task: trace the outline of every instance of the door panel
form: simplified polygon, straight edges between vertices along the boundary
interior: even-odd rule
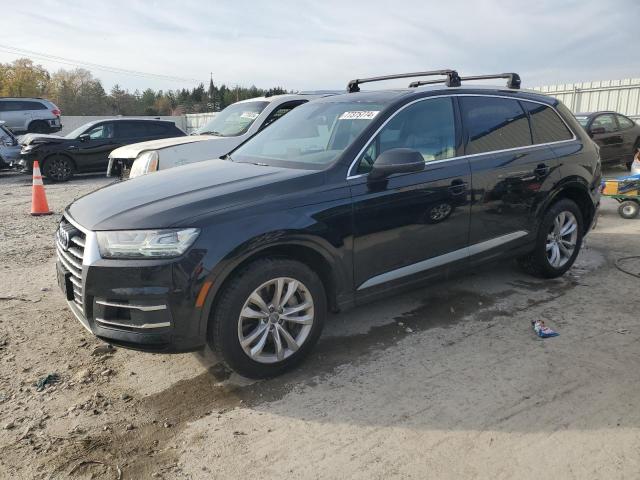
[[[590,126],[590,130],[596,128],[604,128],[605,132],[591,135],[593,140],[600,146],[600,155],[602,163],[613,163],[618,161],[622,158],[623,137],[618,127],[617,123],[613,114],[601,114],[594,118]]]
[[[469,198],[470,173],[468,159],[453,159],[426,165],[424,172],[396,176],[374,183],[368,183],[364,177],[352,182],[354,213],[355,284],[356,289],[377,276],[464,248],[468,245],[470,204]],[[406,275],[417,272],[401,271],[379,280],[387,281],[402,278]]]
[[[532,229],[533,211],[537,202],[541,201],[554,178],[559,178],[558,163],[551,149],[545,145],[532,145],[535,139],[538,143],[546,135],[560,135],[552,140],[573,137],[568,130],[564,132],[545,132],[544,127],[550,120],[546,117],[554,112],[526,102],[524,106],[515,99],[492,97],[472,96],[460,98],[461,112],[465,133],[465,151],[469,155],[473,188],[471,213],[470,246],[486,242],[495,242],[495,247],[483,253],[482,257],[499,255],[528,241],[528,236]],[[538,126],[533,134],[529,123],[535,120]]]
[[[470,243],[473,244],[515,232],[529,232],[531,228],[532,216],[535,206],[547,193],[547,189],[561,178],[554,152],[548,147],[543,145],[512,152],[488,153],[470,159],[473,187],[473,203],[471,209],[471,224]]]
[[[364,150],[353,174],[358,175],[350,180],[354,213],[354,269],[355,287],[361,289],[377,286],[389,286],[387,282],[412,280],[414,274],[433,273],[446,262],[437,260],[448,253],[447,261],[461,260],[466,263],[466,248],[468,244],[470,201],[470,167],[467,159],[455,157],[460,151],[461,138],[455,103],[450,97],[424,99],[406,106],[389,119]],[[385,179],[369,181],[368,174],[380,154],[393,148],[408,148],[419,152],[425,161],[424,170],[416,173],[397,174]]]
[[[79,141],[69,147],[70,151],[76,160],[79,171],[95,171],[106,170],[108,162],[108,156],[111,151],[119,146],[116,137],[114,122],[106,122],[95,126],[85,133],[91,137],[85,141]]]

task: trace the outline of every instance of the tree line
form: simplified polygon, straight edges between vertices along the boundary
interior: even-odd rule
[[[6,64],[0,63],[0,96],[23,97],[41,97],[49,99],[59,107],[64,115],[181,115],[187,113],[218,111],[237,101],[260,96],[287,93],[282,87],[260,89],[254,86],[248,87],[217,85],[211,79],[207,89],[203,83],[191,89],[184,88],[175,90],[155,90],[148,88],[141,92],[137,89],[132,92],[117,85],[113,86],[109,92],[105,91],[100,80],[94,77],[90,71],[80,68],[70,70],[60,69],[52,74],[40,65],[36,65],[29,58],[22,58]]]

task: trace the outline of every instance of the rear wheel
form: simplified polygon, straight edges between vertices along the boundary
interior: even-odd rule
[[[46,159],[43,166],[43,175],[55,182],[64,182],[69,180],[73,176],[74,170],[74,165],[70,158],[62,155],[55,155]]]
[[[34,133],[45,134],[50,133],[50,129],[48,124],[46,122],[42,121],[35,121],[30,124],[29,125],[28,132],[30,133]]]
[[[263,259],[250,264],[237,273],[223,291],[210,321],[208,341],[213,349],[221,354],[223,361],[233,370],[249,378],[266,378],[278,375],[300,363],[313,347],[321,333],[327,308],[324,286],[317,274],[304,264],[290,259]]]
[[[628,200],[621,203],[618,208],[618,212],[621,217],[625,219],[633,219],[638,216],[640,209],[640,203],[636,201],[632,200]]]
[[[520,265],[526,272],[539,277],[548,278],[555,278],[561,276],[573,265],[581,247],[583,234],[583,217],[576,203],[568,199],[562,199],[550,207],[545,214],[541,222],[534,250],[528,254],[518,259]]]

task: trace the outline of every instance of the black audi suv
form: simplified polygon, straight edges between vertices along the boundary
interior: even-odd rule
[[[449,276],[487,261],[515,257],[527,272],[552,279],[569,270],[593,221],[599,201],[600,165],[597,147],[563,104],[553,98],[520,89],[516,74],[489,76],[510,78],[507,87],[469,86],[467,80],[486,77],[460,78],[454,70],[396,75],[390,78],[435,75],[441,86],[429,80],[401,90],[360,91],[359,84],[390,77],[353,80],[348,93],[319,99],[300,106],[223,158],[179,167],[104,188],[79,199],[66,208],[57,233],[58,279],[72,312],[91,333],[114,344],[154,352],[173,352],[200,349],[208,343],[231,368],[248,377],[273,377],[301,361],[318,340],[327,312],[343,310],[426,281]]]

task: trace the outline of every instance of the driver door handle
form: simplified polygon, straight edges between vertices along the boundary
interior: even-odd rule
[[[461,179],[456,179],[452,181],[450,186],[448,187],[451,194],[455,195],[459,195],[465,193],[467,189],[468,184],[464,181]]]

